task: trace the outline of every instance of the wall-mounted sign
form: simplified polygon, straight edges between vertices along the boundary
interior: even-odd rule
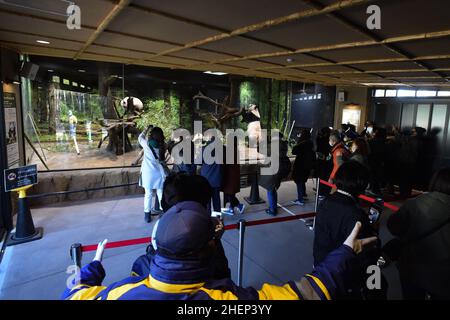
[[[5,188],[5,192],[8,192],[12,190],[27,186],[33,185],[38,183],[37,172],[37,165],[30,165],[27,166],[9,169],[5,169],[4,172]]]
[[[17,134],[18,127],[17,124],[16,96],[15,93],[8,92],[4,92],[4,111],[5,119],[6,141],[7,149],[8,167],[10,168],[19,165],[19,150]]]

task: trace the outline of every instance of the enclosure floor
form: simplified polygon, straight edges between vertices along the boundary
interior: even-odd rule
[[[80,152],[79,156],[77,153],[73,143],[69,144],[68,152],[55,152],[49,150],[50,145],[54,145],[56,144],[42,143],[43,151],[40,149],[38,144],[33,145],[37,148],[40,155],[45,155],[44,161],[45,161],[50,170],[61,169],[94,168],[131,166],[137,157],[141,149],[135,146],[135,150],[128,152],[124,155],[115,155],[114,153],[106,151],[107,140],[99,150],[97,147],[99,141],[95,141],[90,144],[85,141],[79,141],[78,145]],[[245,147],[240,147],[240,160],[261,158],[262,156],[257,153],[256,149],[252,149]],[[37,155],[34,152],[29,163],[38,165],[38,170],[47,170]]]
[[[106,238],[111,241],[150,236],[154,221],[150,224],[145,223],[143,217],[143,196],[134,196],[92,201],[94,200],[65,203],[32,209],[35,225],[44,228],[44,236],[41,240],[7,248],[4,258],[0,266],[0,299],[58,299],[65,288],[66,281],[69,276],[66,271],[70,264],[69,250],[71,243],[94,244]],[[299,279],[303,274],[311,271],[313,263],[312,255],[313,233],[301,220],[292,221],[246,228],[245,253],[243,277],[243,285],[260,288],[264,282],[281,284],[287,281]],[[106,250],[103,258],[107,276],[104,281],[106,285],[129,276],[132,264],[138,256],[145,253],[145,245],[137,245],[128,247]],[[304,207],[291,205],[290,201],[295,199],[296,190],[294,182],[284,182],[279,191],[279,202],[293,213],[308,212],[313,211],[313,180],[307,182],[307,192],[310,199]],[[232,273],[233,280],[237,280],[238,234],[237,230],[225,231],[222,240]],[[242,218],[249,220],[264,219],[269,217],[264,212],[266,204],[248,206],[244,215],[225,216],[225,224],[235,223]],[[382,270],[389,283],[389,299],[401,299],[397,270],[393,264]],[[389,213],[385,213],[381,222],[381,237],[384,242],[391,237],[386,230],[385,223]],[[93,251],[83,255],[83,263],[89,262],[94,256]],[[247,187],[237,196],[241,200],[250,193]],[[291,215],[287,211],[280,209],[279,216]],[[260,195],[265,201],[266,197],[264,190],[260,188]]]
[[[44,143],[42,145],[45,156],[44,160],[49,168],[50,170],[61,169],[89,168],[102,167],[107,167],[130,166],[137,156],[140,150],[134,150],[123,155],[115,155],[114,153],[106,151],[107,140],[99,150],[97,147],[99,141],[95,141],[90,144],[85,141],[79,141],[78,145],[80,152],[78,156],[73,143],[70,143],[67,152],[56,152],[48,150],[50,143]],[[38,156],[34,153],[31,159],[30,163],[38,165],[38,170],[46,170]],[[42,156],[42,150],[40,149],[38,144],[33,145],[36,147],[40,155]]]

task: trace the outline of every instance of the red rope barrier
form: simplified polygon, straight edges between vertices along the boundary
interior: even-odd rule
[[[281,222],[302,219],[316,216],[314,212],[307,213],[303,213],[292,216],[282,217],[278,217],[260,220],[250,221],[246,222],[246,226],[253,226]],[[112,242],[106,244],[105,249],[108,249],[122,247],[140,244],[149,244],[151,241],[151,237],[145,237],[143,238],[132,239]],[[96,244],[82,246],[82,252],[96,251],[98,245]],[[239,228],[238,224],[232,224],[224,227],[224,230],[231,230]]]
[[[399,210],[399,207],[385,202],[383,202],[383,206],[395,212]],[[358,197],[361,199],[371,203],[375,203],[377,200],[373,198],[369,197],[365,195],[359,195]],[[319,179],[319,182],[332,188],[337,188],[336,185],[330,183],[321,179]]]
[[[104,249],[108,249],[121,247],[134,245],[141,244],[149,244],[151,241],[151,237],[144,237],[146,238],[141,238],[125,240],[107,243]],[[82,246],[82,252],[95,251],[97,248],[97,244],[93,244],[93,245]]]

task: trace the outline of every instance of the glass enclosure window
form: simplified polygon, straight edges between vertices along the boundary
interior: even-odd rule
[[[397,95],[397,90],[386,90],[386,97],[396,97]]]
[[[412,128],[414,123],[414,117],[415,105],[413,104],[403,104],[402,108],[401,127],[402,130],[408,130]]]
[[[402,90],[398,90],[397,96],[400,97],[415,97],[415,95],[416,91],[414,90],[410,90],[400,89]]]
[[[444,136],[444,130],[446,122],[447,114],[447,105],[443,104],[435,104],[433,107],[432,117],[431,122],[431,128],[430,132],[432,137],[435,137],[437,143],[436,144],[440,150],[443,146]]]
[[[290,114],[292,86],[288,82],[261,78],[244,80],[231,78],[226,75],[211,75],[196,71],[176,70],[103,62],[76,60],[38,56],[23,57],[40,66],[35,80],[22,78],[22,88],[24,100],[24,130],[28,138],[25,143],[27,164],[37,164],[39,170],[77,169],[134,166],[142,149],[138,142],[139,134],[150,125],[162,128],[167,144],[172,137],[173,130],[182,127],[193,133],[194,120],[202,121],[202,131],[221,126],[217,120],[222,116],[220,108],[205,99],[192,100],[200,92],[213,101],[229,103],[225,99],[230,95],[231,83],[239,89],[235,98],[237,106],[247,107],[251,104],[257,104],[261,115],[261,127],[266,128],[276,128],[286,133],[290,128],[287,119]],[[234,128],[247,129],[247,124],[239,116],[226,123],[223,129]],[[323,97],[318,93],[305,96],[308,100],[316,101]]]
[[[418,106],[416,118],[416,126],[419,127],[426,128],[424,129],[428,130],[428,127],[430,115],[431,105],[429,104],[419,104]]]
[[[435,97],[436,95],[436,91],[426,90],[418,90],[416,96],[419,97]]]

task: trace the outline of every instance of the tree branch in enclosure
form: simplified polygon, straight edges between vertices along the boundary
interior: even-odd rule
[[[212,120],[218,128],[222,129],[225,123],[229,120],[236,117],[240,116],[243,112],[244,108],[235,107],[230,105],[229,96],[225,97],[225,99],[221,102],[216,101],[200,92],[192,98],[193,100],[200,99],[205,100],[211,103],[220,108],[220,112],[217,115],[212,113],[208,113]]]

